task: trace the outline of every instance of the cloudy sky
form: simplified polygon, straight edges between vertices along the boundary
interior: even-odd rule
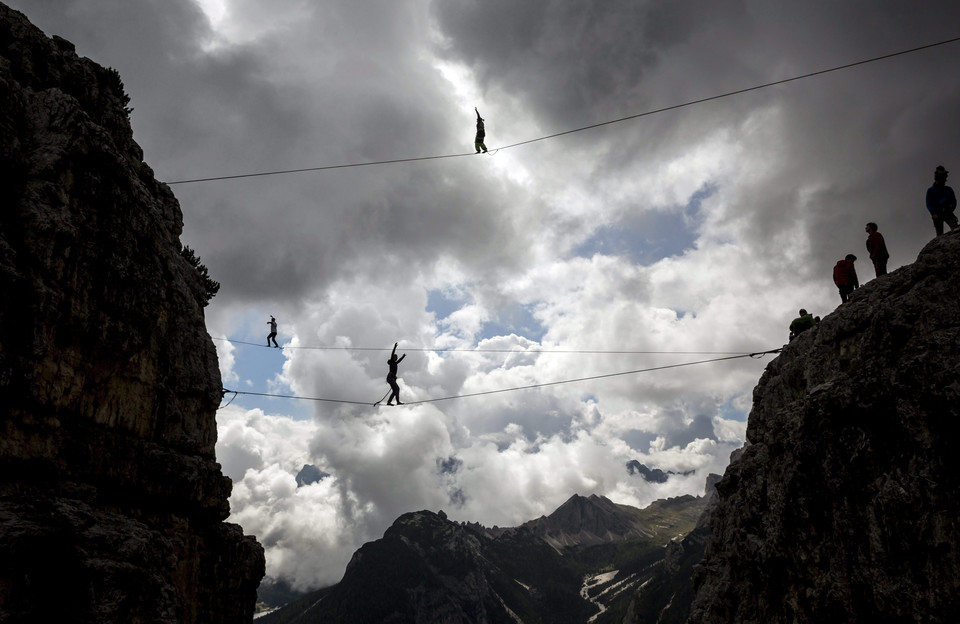
[[[307,588],[337,582],[356,547],[379,536],[401,512],[441,508],[453,519],[509,526],[549,513],[575,492],[641,506],[664,496],[701,492],[707,472],[722,472],[731,451],[742,444],[752,391],[768,359],[739,359],[392,408],[369,406],[385,393],[386,357],[399,341],[402,399],[411,402],[639,370],[777,348],[799,306],[824,317],[840,302],[830,277],[833,263],[852,251],[862,283],[875,277],[864,248],[864,222],[877,221],[889,245],[891,270],[911,262],[934,232],[922,200],[936,165],[960,168],[960,42],[870,64],[497,151],[509,145],[958,37],[960,4],[953,2],[816,2],[416,0],[6,0],[45,31],[74,41],[80,54],[120,71],[131,99],[134,134],[159,179],[168,181],[444,155],[452,158],[173,185],[185,215],[183,242],[195,248],[223,288],[206,311],[227,389],[354,401],[346,403],[240,396],[219,412],[218,458],[234,483],[231,517],[266,546],[268,573]],[[624,470],[632,459],[664,470],[696,472],[655,487]],[[486,120],[488,155],[473,155],[476,106]],[[307,463],[330,475],[318,483],[297,489],[294,476]],[[277,316],[283,350],[263,348],[270,314]]]

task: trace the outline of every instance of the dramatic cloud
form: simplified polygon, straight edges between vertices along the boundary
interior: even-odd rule
[[[891,251],[890,270],[911,262],[934,233],[922,201],[935,166],[960,167],[960,83],[953,79],[960,46],[955,43],[506,149],[498,148],[949,39],[960,16],[957,3],[854,2],[508,2],[504,0],[324,1],[181,0],[130,2],[111,0],[9,1],[45,31],[74,41],[79,53],[120,71],[132,100],[134,134],[159,179],[169,181],[434,156],[450,158],[173,185],[184,212],[184,242],[195,248],[223,288],[207,309],[209,331],[217,340],[224,384],[230,389],[328,399],[301,402],[241,395],[219,413],[218,458],[235,484],[231,516],[267,548],[268,573],[307,588],[337,582],[351,554],[407,510],[443,508],[452,519],[511,526],[550,512],[574,493],[604,495],[635,506],[677,494],[700,493],[707,473],[723,471],[731,451],[742,445],[752,389],[770,358],[721,358],[778,348],[800,306],[824,317],[840,302],[830,274],[836,259],[855,252],[861,283],[874,277],[864,246],[866,221],[877,221]],[[402,407],[372,406],[386,391],[387,356],[399,341]],[[651,485],[624,467],[631,460],[680,474]],[[488,156],[472,155],[476,106],[486,120]],[[264,350],[268,315],[278,316],[282,349]],[[330,475],[298,489],[294,476],[307,463]]]

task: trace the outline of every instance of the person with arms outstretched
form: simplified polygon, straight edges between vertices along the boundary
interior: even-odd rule
[[[273,347],[279,348],[275,338],[277,334],[277,324],[275,318],[271,315],[270,319],[267,323],[270,327],[270,332],[267,338],[267,345],[269,348],[272,339]]]
[[[386,405],[393,405],[392,401],[396,397],[396,405],[403,405],[399,398],[399,387],[397,383],[398,364],[405,358],[405,353],[398,358],[396,352],[398,343],[395,343],[392,354],[387,362],[389,370],[386,380],[392,391]]]
[[[475,110],[477,117],[477,126],[475,142],[476,153],[480,153],[482,148],[483,153],[487,153],[487,149],[484,143],[485,135],[484,121],[479,114],[479,113],[475,106]]]

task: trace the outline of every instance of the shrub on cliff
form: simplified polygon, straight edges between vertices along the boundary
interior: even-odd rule
[[[220,283],[211,278],[207,267],[200,261],[200,257],[196,255],[193,249],[188,246],[184,245],[181,251],[181,255],[190,262],[199,273],[204,285],[204,298],[201,303],[205,307],[212,298],[216,295],[220,288]]]

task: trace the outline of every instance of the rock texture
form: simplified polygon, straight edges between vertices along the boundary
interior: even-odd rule
[[[690,621],[695,623],[858,622],[956,622],[960,607],[960,464],[955,435],[960,417],[960,269],[960,232],[952,232],[929,242],[915,263],[867,284],[847,303],[783,349],[782,354],[768,366],[755,391],[747,433],[749,443],[718,485],[720,499],[711,520],[712,537],[696,578],[698,588]]]
[[[709,520],[717,502],[716,484],[720,481],[720,475],[710,474],[706,479],[704,508],[695,528],[680,539],[675,539],[668,543],[661,565],[637,589],[631,599],[625,614],[618,624],[684,624],[688,620],[693,599],[693,570],[702,559],[710,533]]]
[[[169,187],[156,181],[132,135],[120,75],[78,56],[69,41],[47,38],[21,14],[0,4],[0,469],[0,622],[250,622],[264,565],[262,548],[236,526],[225,523],[231,486],[215,461],[216,415],[221,389],[215,350],[203,324],[204,286],[197,270],[180,255],[181,210]]]

